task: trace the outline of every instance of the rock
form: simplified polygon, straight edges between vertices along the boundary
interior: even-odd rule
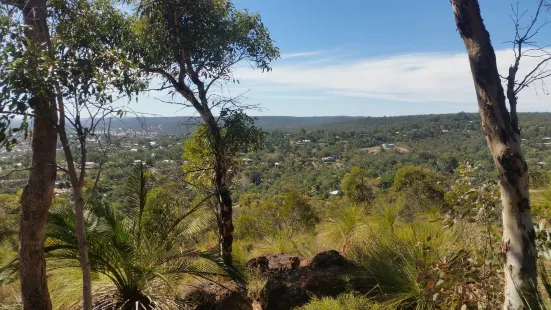
[[[283,278],[278,277],[270,279],[260,293],[258,302],[263,310],[284,310],[291,309],[306,304],[311,298],[307,291],[298,284],[294,283],[287,278],[283,277]]]
[[[243,310],[253,310],[252,301],[247,295],[246,288],[242,285],[235,282],[224,282],[219,284],[211,282],[204,282],[194,286],[185,292],[181,303],[182,305],[181,309],[190,310],[224,310],[228,309]]]
[[[263,310],[288,310],[306,304],[314,297],[322,297],[326,296],[335,297],[351,288],[349,283],[345,277],[346,274],[354,269],[356,265],[345,258],[335,250],[320,253],[299,267],[274,274],[272,274],[265,285],[259,293],[257,303],[261,305]]]
[[[340,267],[346,268],[349,267],[353,267],[354,265],[352,262],[348,260],[338,252],[334,250],[330,250],[328,251],[322,252],[314,256],[312,259],[308,260],[306,266],[314,268],[319,268]]]
[[[261,256],[250,260],[246,263],[247,268],[259,271],[263,274],[270,274],[293,270],[299,267],[301,262],[300,258],[298,257],[285,254],[267,254],[269,255]]]

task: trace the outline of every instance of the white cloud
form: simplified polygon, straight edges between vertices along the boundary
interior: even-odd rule
[[[295,96],[301,92],[314,92],[318,95],[337,97],[341,96],[380,99],[416,103],[471,104],[476,100],[468,59],[466,53],[421,53],[386,57],[362,58],[351,60],[335,60],[331,63],[316,62],[311,59],[291,63],[283,61],[274,63],[273,71],[265,73],[247,68],[238,68],[234,74],[242,81],[242,86],[268,91],[272,89],[280,94],[285,92],[282,88],[287,89],[289,96]],[[519,110],[536,110],[551,107],[546,105],[551,98],[544,95],[539,84],[538,96],[533,88],[526,89],[519,95]],[[500,71],[504,75],[513,58],[512,50],[498,50],[496,54]],[[537,64],[538,58],[525,57],[522,61],[519,77],[526,73]],[[307,52],[289,55],[314,56],[321,52]]]
[[[317,51],[300,52],[292,53],[285,53],[281,54],[281,59],[289,59],[293,58],[310,57],[318,55],[322,53],[321,49]]]

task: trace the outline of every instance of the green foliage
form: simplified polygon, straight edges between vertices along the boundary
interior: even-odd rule
[[[23,22],[17,19],[10,11],[8,6],[1,6],[0,11],[0,111],[4,112],[0,116],[0,147],[5,147],[9,151],[17,142],[16,132],[23,131],[26,138],[28,128],[27,117],[30,109],[37,107],[39,99],[32,94],[46,93],[45,94],[53,93],[53,81],[55,77],[50,69],[53,63],[44,52],[42,47],[33,45],[25,38]],[[12,120],[17,115],[24,116],[20,126],[12,129]]]
[[[214,177],[214,172],[213,168],[215,160],[213,150],[210,145],[208,130],[206,126],[203,125],[198,127],[188,139],[184,143],[184,150],[182,157],[184,163],[182,168],[185,179],[187,182],[205,187],[212,185]]]
[[[439,177],[435,172],[427,168],[411,166],[407,165],[397,170],[394,180],[394,187],[397,192],[408,198],[408,204],[415,210],[422,210],[434,204],[441,204],[444,199],[444,188],[442,184],[443,178]]]
[[[376,304],[364,296],[352,293],[346,293],[339,296],[335,298],[325,297],[321,298],[317,298],[311,301],[306,305],[299,308],[296,310],[337,310],[335,309],[344,310],[349,310],[384,309],[384,307]]]
[[[188,198],[183,195],[184,191],[183,188],[175,183],[169,183],[165,185],[153,187],[150,191],[146,193],[146,200],[143,213],[143,221],[142,219],[143,230],[149,231],[149,239],[154,239],[159,242],[171,234],[175,224],[174,220],[182,218],[182,222],[190,210],[187,210],[191,204]],[[184,235],[179,237],[183,238],[190,237]],[[199,233],[197,230],[193,233]]]
[[[19,200],[20,194],[0,194],[0,216],[5,216],[19,212]]]
[[[5,7],[0,8],[0,89],[0,110],[4,112],[0,117],[0,146],[5,145],[9,150],[17,141],[16,137],[8,138],[22,130],[26,138],[28,128],[27,117],[33,115],[32,111],[39,103],[38,95],[53,98],[57,95],[61,95],[66,103],[74,105],[74,114],[81,111],[86,104],[91,111],[101,110],[91,117],[111,113],[124,114],[123,110],[105,106],[116,100],[112,95],[121,94],[129,96],[143,90],[145,85],[135,66],[121,49],[121,45],[130,40],[131,28],[128,16],[117,9],[114,1],[95,0],[91,1],[49,1],[51,24],[49,25],[52,46],[33,46],[25,38],[20,20],[14,18]],[[19,127],[11,129],[11,120],[16,115],[23,115],[23,121]]]
[[[238,110],[224,108],[220,113],[220,120],[223,124],[222,129],[222,135],[223,143],[226,155],[229,158],[234,158],[237,154],[241,152],[245,153],[259,150],[263,143],[264,133],[259,127],[255,126],[255,119],[245,114],[243,110],[239,109]]]
[[[279,234],[286,236],[292,236],[298,232],[312,230],[318,219],[314,210],[308,199],[295,190],[291,190],[285,194],[261,201],[260,197],[256,196],[244,196],[240,202],[240,207],[237,212],[236,223],[236,235],[245,238],[260,238],[270,236],[275,236]]]
[[[369,230],[359,232],[362,236],[363,244],[356,244],[352,251],[352,256],[365,267],[365,272],[359,272],[354,278],[355,283],[369,291],[372,299],[385,305],[389,309],[427,309],[460,308],[465,304],[468,308],[480,305],[487,307],[491,305],[486,297],[475,295],[471,293],[465,294],[464,290],[479,290],[483,287],[490,288],[490,281],[495,281],[486,270],[489,268],[485,263],[480,265],[474,251],[463,245],[466,240],[463,236],[466,231],[444,229],[440,223],[417,223],[395,225],[394,230],[375,225]],[[494,288],[499,294],[499,286]]]
[[[341,188],[344,192],[347,198],[356,203],[369,202],[373,200],[375,195],[374,192],[374,188],[376,185],[376,181],[371,178],[368,172],[356,166],[351,168],[350,172],[345,175],[341,183]]]
[[[232,66],[239,61],[248,61],[263,70],[270,70],[270,62],[279,56],[279,50],[274,46],[268,30],[264,26],[259,15],[235,9],[231,1],[225,0],[174,1],[165,2],[142,0],[138,9],[141,19],[137,30],[141,40],[141,54],[144,58],[144,65],[149,68],[170,68],[175,60],[173,55],[180,55],[180,42],[188,59],[179,59],[184,63],[189,60],[194,68],[199,68],[197,72],[198,76],[213,79],[232,80]],[[180,19],[175,23],[174,18]]]
[[[59,1],[53,1],[51,5],[54,13],[55,27],[54,48],[57,52],[55,56],[57,73],[62,89],[62,94],[65,100],[74,103],[77,107],[91,101],[98,106],[109,104],[119,98],[113,98],[114,91],[129,97],[144,89],[145,85],[136,66],[121,48],[132,38],[132,19],[116,7],[116,2],[110,0],[74,1],[73,2]],[[118,114],[122,116],[122,111]]]
[[[16,194],[0,194],[0,251],[5,247],[15,252],[17,249],[18,241],[17,236],[13,234],[13,227],[17,227],[19,220],[19,209],[20,205],[19,201],[20,193]],[[0,252],[0,263],[2,263],[2,255]]]
[[[365,212],[362,208],[352,206],[341,208],[332,216],[325,220],[325,222],[319,225],[317,229],[319,232],[316,237],[316,240],[320,248],[328,250],[331,249],[339,249],[342,253],[347,254],[353,242],[355,233],[363,226],[367,224],[367,220]]]
[[[475,182],[474,173],[473,169],[470,165],[462,163],[458,166],[455,181],[451,186],[451,190],[444,194],[444,202],[449,209],[451,215],[474,219],[485,222],[498,220],[501,212],[501,204],[499,190],[499,186],[494,182],[489,180],[481,182]]]
[[[256,150],[260,148],[264,134],[262,130],[254,125],[254,119],[247,116],[243,111],[229,110],[223,110],[220,116],[220,121],[222,122],[221,135],[224,151],[225,159],[229,169],[233,171],[230,176],[234,175],[240,167],[240,158],[237,157],[238,154]],[[184,152],[182,156],[184,163],[182,168],[187,182],[205,187],[211,186],[214,181],[215,147],[212,136],[206,125],[200,125],[184,143]]]
[[[145,172],[141,165],[135,168],[134,172],[129,178],[128,190],[132,189],[133,193],[128,192],[124,213],[103,202],[90,206],[86,218],[86,222],[91,270],[107,277],[113,285],[105,291],[97,290],[95,298],[96,302],[102,305],[112,304],[123,309],[134,309],[136,302],[148,309],[177,307],[173,285],[189,274],[204,277],[225,276],[221,263],[215,255],[198,251],[176,242],[186,236],[187,228],[179,218],[174,218],[165,213],[175,211],[165,209],[166,205],[156,205],[161,199],[162,190],[155,191],[149,201]],[[77,245],[75,233],[74,212],[72,208],[55,207],[50,210],[47,228],[47,236],[45,247],[49,269],[71,268],[79,266]],[[2,269],[2,275],[5,280],[14,276],[17,271],[17,259]],[[158,230],[159,225],[158,220],[163,220],[164,230]],[[193,212],[187,212],[184,217],[188,216]]]

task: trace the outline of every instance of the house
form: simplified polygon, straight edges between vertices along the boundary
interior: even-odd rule
[[[546,142],[548,143],[543,143],[543,145],[547,147],[551,147],[551,142]]]
[[[281,165],[281,163],[277,162],[274,164],[276,167]]]
[[[243,158],[243,162],[247,164],[252,164],[253,160],[249,158]]]
[[[154,147],[155,145],[156,147],[157,143],[158,142],[153,141],[149,142],[150,146]]]
[[[323,162],[333,162],[335,161],[335,157],[330,156],[328,157],[323,157],[321,158]]]
[[[329,192],[330,195],[337,195],[341,192],[338,190],[333,191]]]
[[[130,149],[130,152],[138,152],[138,149]]]
[[[383,149],[394,149],[395,147],[395,145],[394,144],[384,143],[386,144],[382,144]]]
[[[88,169],[93,169],[97,167],[98,165],[94,162],[85,162],[85,168]]]
[[[134,164],[142,163],[142,160],[134,160]]]
[[[447,133],[450,131],[446,129],[442,129],[441,132],[443,133]]]

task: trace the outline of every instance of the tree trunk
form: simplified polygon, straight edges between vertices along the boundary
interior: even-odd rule
[[[21,214],[19,234],[19,257],[20,281],[23,305],[25,310],[52,309],[52,306],[47,286],[45,255],[44,250],[46,218],[52,201],[56,175],[57,113],[54,96],[47,96],[47,91],[33,90],[33,94],[38,100],[38,105],[35,109],[35,114],[32,141],[32,166],[29,175],[28,182],[21,196]],[[50,39],[46,18],[46,0],[28,0],[24,5],[19,7],[23,13],[24,22],[26,26],[26,35],[30,42],[37,48],[46,50]]]
[[[73,193],[75,209],[75,221],[76,231],[79,253],[79,259],[82,272],[83,310],[92,310],[92,289],[90,265],[88,255],[88,245],[86,235],[84,213],[84,208],[85,204],[82,192],[82,185],[78,184],[77,186],[73,186]]]
[[[234,229],[232,217],[232,201],[231,194],[227,180],[227,169],[224,157],[219,159],[217,155],[217,162],[215,168],[215,181],[219,196],[219,206],[220,210],[219,229],[220,239],[219,244],[220,250],[220,254],[223,260],[228,266],[232,266],[232,253],[233,233]]]
[[[37,116],[34,121],[34,125],[32,141],[32,170],[30,170],[29,179],[21,197],[21,214],[19,234],[19,257],[21,290],[23,301],[24,309],[51,309],[52,306],[47,286],[45,257],[44,248],[46,220],[49,206],[51,205],[56,175],[56,153],[57,135],[55,127],[56,110],[53,101],[42,98],[40,105],[35,112]]]
[[[86,136],[82,131],[79,115],[75,120],[76,126],[78,126],[77,133],[80,144],[81,151],[80,168],[80,175],[77,177],[77,172],[75,167],[73,155],[67,135],[65,124],[65,108],[59,85],[56,85],[58,103],[60,119],[58,131],[64,152],[67,164],[67,169],[72,186],[75,212],[75,225],[79,254],[79,261],[81,266],[82,276],[83,306],[83,310],[92,310],[92,290],[90,265],[88,255],[88,245],[86,235],[86,231],[84,213],[85,204],[82,192],[83,188],[86,169],[87,152],[86,143]]]
[[[231,192],[229,188],[229,182],[227,174],[228,170],[227,160],[220,130],[216,121],[210,110],[201,113],[210,133],[214,144],[213,149],[215,153],[215,185],[218,195],[220,217],[218,220],[218,225],[220,238],[219,243],[220,254],[225,264],[232,267],[232,255],[233,233],[234,230],[232,214],[232,203]]]
[[[504,309],[528,309],[525,304],[538,308],[534,303],[537,283],[535,232],[530,212],[527,166],[521,148],[520,130],[512,125],[512,120],[516,119],[516,113],[512,117],[507,110],[504,93],[497,67],[495,55],[490,39],[482,20],[477,0],[451,0],[456,23],[467,50],[476,91],[482,125],[490,149],[499,175],[503,213],[503,237],[502,252],[504,261],[505,281],[504,296]]]

